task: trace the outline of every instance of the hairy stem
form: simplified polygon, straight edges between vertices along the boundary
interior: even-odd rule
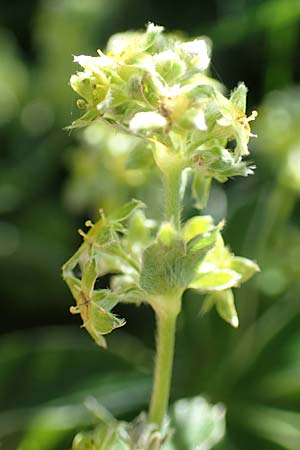
[[[165,415],[168,407],[172,374],[174,350],[175,344],[176,321],[178,313],[180,309],[181,301],[181,296],[175,296],[174,298],[170,297],[171,298],[162,297],[158,299],[156,311],[157,323],[157,348],[153,388],[150,406],[149,419],[151,423],[154,423],[161,427]],[[161,308],[161,303],[168,303],[170,306],[170,312],[166,306],[166,308]]]
[[[181,219],[181,180],[182,168],[179,169],[175,169],[169,173],[164,175],[165,199],[165,212],[166,220],[172,222],[178,231],[180,229]]]
[[[150,422],[157,424],[160,429],[168,407],[172,374],[175,342],[176,324],[177,317],[181,309],[181,302],[182,292],[178,291],[166,294],[162,292],[160,296],[153,298],[151,304],[156,314],[157,324],[157,334],[156,339],[157,345],[155,367],[153,387],[149,413],[149,418]],[[178,231],[180,231],[181,225],[181,182],[182,166],[173,166],[163,177],[165,192],[165,216],[166,220],[172,222]]]

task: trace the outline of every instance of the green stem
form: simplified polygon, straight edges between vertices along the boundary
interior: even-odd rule
[[[152,298],[151,304],[156,314],[157,324],[157,345],[155,367],[153,388],[151,400],[150,404],[149,417],[150,422],[156,424],[160,429],[168,407],[172,374],[175,342],[176,324],[177,317],[181,309],[181,300],[182,292],[177,291],[172,293],[162,295]],[[165,216],[166,220],[172,222],[178,231],[180,231],[181,225],[181,186],[182,164],[171,164],[168,171],[164,171],[163,177],[165,192]]]
[[[181,193],[180,195],[181,187],[181,180],[182,168],[178,169],[175,168],[166,174],[164,174],[165,200],[165,211],[166,220],[172,222],[177,230],[181,229],[180,228],[181,220]]]
[[[180,310],[181,302],[181,296],[176,296],[173,298],[159,297],[157,304],[157,308],[153,305],[156,312],[157,322],[157,349],[153,388],[150,406],[149,419],[151,423],[157,424],[159,428],[162,426],[163,419],[166,413],[168,406],[172,373],[175,342],[176,322],[177,316]],[[170,307],[170,309],[161,307],[166,300]]]

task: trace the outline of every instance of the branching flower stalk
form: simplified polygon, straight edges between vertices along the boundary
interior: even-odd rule
[[[77,105],[85,112],[70,128],[82,127],[99,120],[121,132],[139,137],[149,148],[149,158],[153,158],[161,174],[165,196],[164,218],[160,224],[148,219],[144,213],[145,205],[134,199],[107,217],[101,210],[99,220],[94,224],[87,222],[88,232],[81,231],[83,243],[75,254],[63,267],[63,275],[77,303],[70,312],[81,315],[84,326],[99,346],[106,346],[104,335],[126,323],[111,312],[118,303],[148,303],[155,312],[157,320],[157,351],[153,389],[148,418],[144,422],[143,433],[131,440],[128,426],[122,449],[159,449],[163,444],[163,424],[169,401],[177,317],[181,310],[183,292],[191,288],[206,296],[202,305],[203,314],[215,306],[220,316],[234,327],[238,327],[238,317],[235,307],[232,289],[246,281],[259,269],[255,263],[245,258],[234,256],[224,244],[221,233],[224,223],[215,225],[211,216],[196,215],[182,224],[181,213],[183,195],[187,185],[191,184],[191,193],[198,209],[203,209],[207,203],[212,179],[224,183],[227,179],[237,175],[246,176],[253,173],[253,167],[242,159],[248,155],[248,142],[251,135],[249,122],[255,118],[256,113],[246,116],[246,87],[241,82],[227,99],[222,86],[207,75],[210,58],[210,42],[204,38],[187,41],[172,34],[165,34],[162,27],[149,24],[146,31],[117,34],[109,40],[106,53],[98,52],[98,57],[80,56],[74,58],[84,69],[71,77],[71,86],[80,97]],[[100,276],[112,274],[109,289],[95,289],[95,283]],[[141,445],[141,440],[149,426],[153,427]]]

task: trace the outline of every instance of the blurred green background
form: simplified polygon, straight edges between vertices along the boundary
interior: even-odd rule
[[[187,3],[177,0],[32,0],[24,2],[11,1],[2,4],[0,22],[0,127],[1,152],[0,181],[0,265],[1,313],[0,358],[0,448],[4,450],[69,450],[75,432],[94,423],[94,397],[120,418],[132,418],[147,405],[150,393],[154,346],[154,318],[147,308],[119,307],[118,312],[127,319],[127,326],[109,337],[107,351],[99,349],[79,327],[80,321],[70,315],[68,309],[72,299],[60,276],[60,266],[76,249],[80,240],[75,229],[82,227],[86,218],[95,216],[99,207],[110,209],[134,196],[150,203],[152,211],[159,217],[161,193],[160,180],[147,163],[142,171],[126,170],[125,163],[130,142],[96,127],[70,133],[63,130],[78,114],[74,95],[68,85],[68,79],[77,68],[72,61],[72,54],[95,54],[96,48],[103,48],[108,37],[116,32],[143,27],[149,20],[173,30],[182,30],[190,36],[208,35],[213,41],[212,75],[231,89],[241,80],[249,87],[248,110],[257,109],[260,113],[253,130],[260,136],[251,145],[251,158],[257,167],[255,176],[214,186],[206,211],[218,219],[226,217],[225,237],[235,253],[256,259],[263,271],[238,292],[237,305],[241,320],[241,327],[234,331],[213,313],[203,318],[199,317],[200,301],[190,292],[184,298],[184,310],[179,320],[172,399],[203,394],[210,402],[223,402],[227,409],[227,435],[217,450],[300,450],[300,204],[300,93],[299,80],[300,0],[191,0]],[[195,213],[188,201],[185,216]]]

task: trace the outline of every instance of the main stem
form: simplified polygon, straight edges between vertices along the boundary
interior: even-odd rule
[[[157,313],[157,347],[156,360],[153,389],[150,407],[149,418],[150,422],[157,424],[160,428],[168,406],[172,373],[175,342],[176,320],[178,314],[171,314],[165,313],[161,314]]]
[[[168,407],[172,375],[174,351],[175,345],[176,321],[181,308],[181,292],[174,292],[171,296],[164,293],[154,299],[152,305],[156,313],[157,325],[157,346],[153,388],[149,413],[149,419],[151,423],[156,423],[160,429]],[[182,169],[174,168],[168,174],[164,174],[165,200],[166,207],[165,212],[166,220],[171,221],[179,232],[181,225],[181,203],[180,199],[181,179]]]

